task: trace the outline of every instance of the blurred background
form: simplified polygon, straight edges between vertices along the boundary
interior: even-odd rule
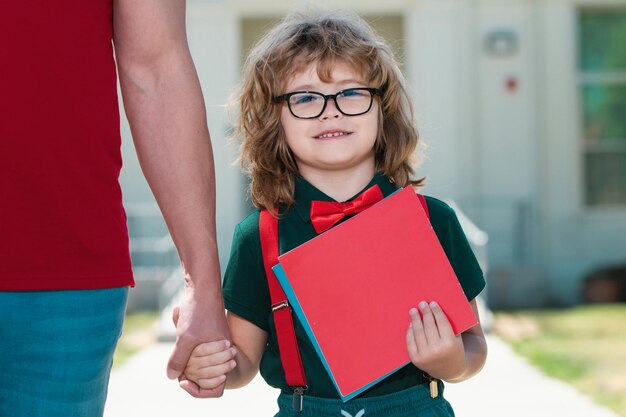
[[[606,282],[626,275],[626,1],[611,1],[601,6],[598,1],[531,1],[515,0],[481,1],[462,0],[376,1],[357,0],[338,2],[359,12],[394,46],[411,89],[421,138],[427,146],[426,159],[417,171],[428,178],[427,194],[453,201],[488,237],[488,304],[493,308],[570,306],[590,298],[623,299],[624,294]],[[226,265],[234,225],[252,209],[246,195],[246,181],[235,164],[236,146],[228,141],[229,122],[224,106],[239,79],[243,58],[255,40],[298,1],[192,0],[188,2],[188,31],[190,45],[203,87],[216,161],[218,237],[222,264]],[[139,308],[154,303],[158,285],[141,281],[162,281],[178,261],[155,203],[139,170],[127,125],[124,131],[124,169],[121,178],[129,220],[135,269],[139,283],[136,293],[155,287],[153,293],[135,297]],[[483,244],[486,237],[479,235],[477,244]]]
[[[584,386],[603,381],[598,391],[616,392],[616,398],[626,398],[626,328],[626,185],[626,0],[344,0],[309,2],[318,7],[338,7],[354,9],[393,45],[410,87],[421,137],[427,146],[426,157],[417,172],[429,179],[425,192],[454,204],[489,282],[482,301],[495,316],[494,329],[509,343],[548,372]],[[188,0],[188,38],[204,93],[216,164],[217,196],[217,231],[222,269],[226,267],[234,225],[253,209],[246,196],[246,180],[235,163],[237,146],[229,142],[230,123],[224,106],[238,82],[246,53],[259,36],[293,7],[307,6],[308,1],[264,0]],[[131,249],[137,285],[131,292],[129,313],[164,310],[182,286],[177,256],[159,212],[139,168],[127,124],[123,126],[124,167],[121,178],[131,237]],[[581,370],[604,336],[608,351],[598,352],[598,356],[610,356],[616,363],[594,363]],[[603,367],[615,371],[617,365],[621,378],[607,387],[607,376],[589,376],[588,370]],[[626,416],[626,400],[608,398],[603,401]],[[564,358],[563,345],[571,357]]]

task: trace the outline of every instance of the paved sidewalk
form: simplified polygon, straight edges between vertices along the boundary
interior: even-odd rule
[[[617,417],[615,414],[593,403],[568,385],[546,377],[516,354],[496,336],[488,335],[489,354],[487,364],[481,373],[472,379],[457,385],[447,384],[446,396],[453,406],[458,417],[550,417],[557,416],[580,417]],[[149,347],[129,360],[125,365],[112,373],[105,417],[168,417],[181,416],[188,417],[203,416],[273,416],[277,409],[275,402],[277,391],[266,386],[260,376],[245,388],[226,392],[221,399],[194,399],[177,387],[177,382],[168,380],[165,376],[165,365],[172,348],[172,343],[159,343]]]

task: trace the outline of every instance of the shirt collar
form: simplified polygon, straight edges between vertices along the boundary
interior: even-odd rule
[[[337,201],[327,195],[318,189],[301,176],[297,175],[295,185],[295,203],[293,208],[304,223],[310,222],[310,208],[312,200],[327,201]],[[345,201],[350,201],[357,197],[366,189],[374,185],[378,185],[384,197],[394,192],[397,188],[386,176],[381,173],[376,173],[370,182],[361,190],[352,197]]]

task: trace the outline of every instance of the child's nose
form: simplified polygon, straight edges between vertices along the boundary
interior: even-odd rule
[[[337,107],[335,100],[331,99],[328,99],[326,106],[326,107],[323,112],[320,116],[320,120],[324,120],[334,118],[338,118],[342,117],[342,114]]]

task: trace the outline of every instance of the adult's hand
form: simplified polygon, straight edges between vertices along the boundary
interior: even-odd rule
[[[204,389],[186,378],[184,371],[192,351],[197,345],[204,342],[229,338],[228,328],[226,324],[223,303],[220,293],[212,294],[206,292],[202,294],[198,293],[196,289],[187,288],[185,296],[180,306],[173,308],[173,320],[176,327],[176,342],[168,363],[167,370],[168,377],[172,379],[178,378],[180,387],[196,398],[213,398],[220,397],[223,393],[225,384],[211,389]]]

